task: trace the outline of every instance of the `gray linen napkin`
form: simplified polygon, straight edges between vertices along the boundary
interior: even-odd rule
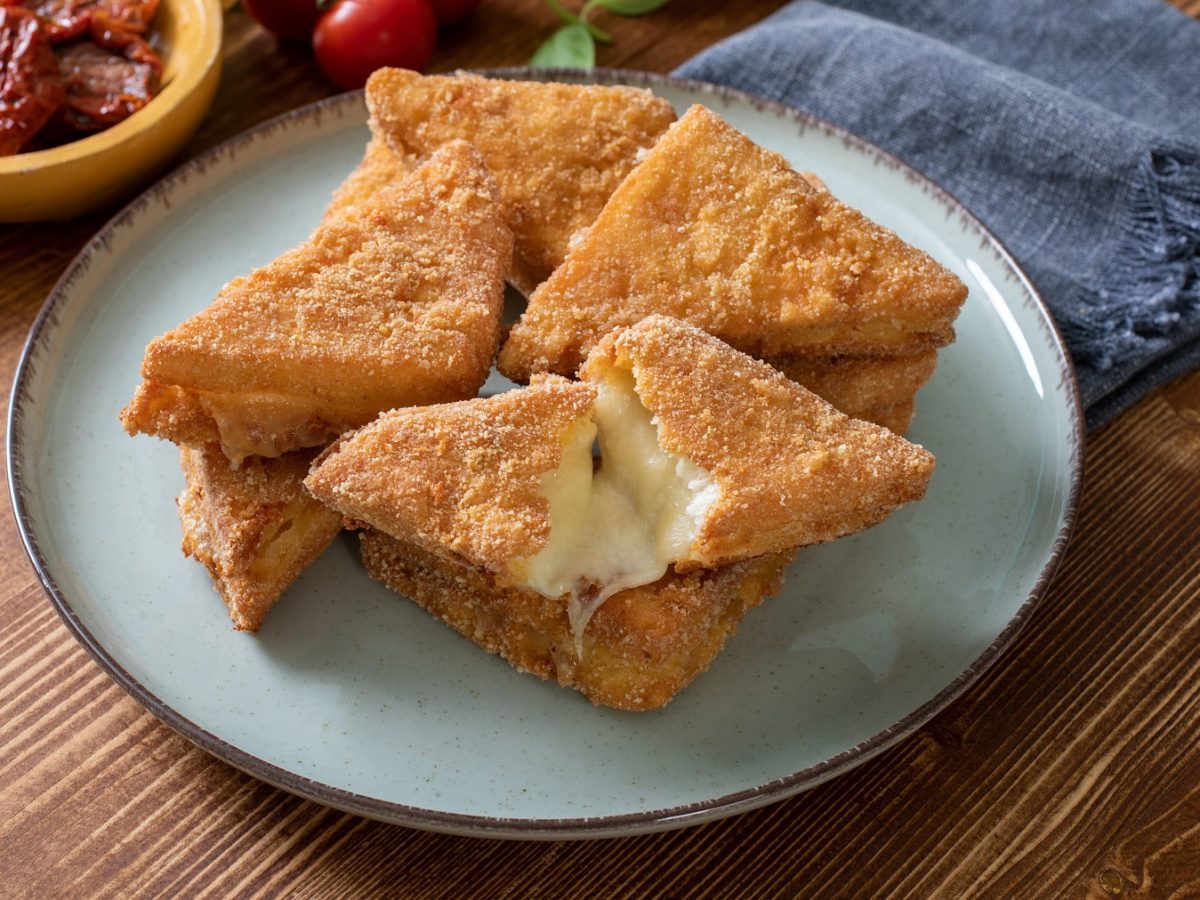
[[[845,0],[835,3],[797,2],[684,64],[676,74],[731,86],[778,100],[833,122],[886,148],[954,194],[1000,237],[1034,280],[1049,305],[1074,357],[1089,426],[1095,427],[1124,410],[1148,390],[1200,365],[1200,24],[1155,0],[1023,0],[965,3],[960,0]]]

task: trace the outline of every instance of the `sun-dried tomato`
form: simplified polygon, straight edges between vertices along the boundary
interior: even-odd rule
[[[24,0],[22,5],[36,14],[50,42],[56,44],[75,40],[85,35],[89,26],[93,0]]]
[[[148,44],[137,36],[118,28],[101,13],[96,13],[92,19],[91,34],[92,42],[82,42],[66,48],[58,57],[66,88],[66,117],[69,123],[80,130],[93,131],[109,127],[123,120],[146,104],[158,90],[162,69],[161,60]]]
[[[55,55],[34,14],[19,7],[0,6],[0,156],[16,154],[33,138],[64,104],[64,85]]]
[[[124,31],[143,36],[148,30],[152,20],[157,11],[160,0],[98,0],[96,7],[97,14],[103,13],[110,27],[117,27]]]
[[[102,9],[97,8],[93,14],[90,26],[90,39],[99,46],[124,56],[128,59],[151,66],[161,76],[162,62],[156,51],[136,33],[125,27],[123,23]]]
[[[34,12],[38,17],[51,43],[58,44],[72,42],[86,36],[93,27],[93,18],[103,15],[109,26],[143,36],[148,30],[159,4],[159,0],[0,0],[0,4],[20,5]]]

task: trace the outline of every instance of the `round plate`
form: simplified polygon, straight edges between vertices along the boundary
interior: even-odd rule
[[[351,538],[340,540],[290,589],[256,637],[234,632],[203,567],[181,556],[174,498],[183,485],[175,447],[123,434],[116,415],[133,394],[146,341],[206,306],[224,283],[306,238],[333,189],[358,161],[368,134],[360,93],[302,108],[237,137],[166,177],[111,221],[71,264],[36,321],[16,378],[10,411],[8,457],[12,500],[31,557],[65,623],[105,669],[147,708],[204,749],[272,784],[342,809],[422,828],[511,837],[600,836],[668,828],[743,811],[801,791],[857,765],[919,727],[976,679],[1012,641],[1046,587],[1070,531],[1081,474],[1081,416],[1072,371],[1050,318],[1027,279],[979,222],[944,192],[870,144],[781,106],[703,84],[631,72],[513,72],[505,76],[645,85],[682,108],[706,103],[756,140],[824,178],[834,193],[951,267],[971,287],[955,344],[942,352],[936,376],[920,395],[912,438],[934,451],[939,462],[927,497],[865,533],[801,552],[781,594],[753,612],[709,669],[662,711],[634,714],[591,707],[580,695],[516,672],[366,577]]]

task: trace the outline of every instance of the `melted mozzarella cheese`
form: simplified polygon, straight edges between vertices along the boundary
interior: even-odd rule
[[[549,597],[570,596],[568,613],[578,655],[582,657],[582,635],[593,613],[610,596],[622,590],[658,581],[671,563],[686,556],[706,512],[720,491],[708,474],[685,458],[662,450],[655,421],[637,397],[632,373],[614,369],[599,386],[591,421],[578,422],[568,434],[560,467],[544,477],[542,489],[550,504],[551,531],[547,546],[524,563],[523,584]],[[593,465],[592,444],[599,437],[600,467]]]

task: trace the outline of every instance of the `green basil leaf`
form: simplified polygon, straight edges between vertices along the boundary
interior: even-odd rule
[[[595,45],[591,34],[584,24],[569,24],[561,27],[544,43],[536,51],[529,64],[534,67],[593,68],[595,61]]]
[[[597,5],[621,16],[639,16],[651,13],[666,5],[669,0],[592,0]]]
[[[603,30],[586,20],[595,0],[590,0],[584,6],[579,15],[572,12],[558,0],[543,0],[551,8],[563,23],[570,24],[585,24],[594,39],[606,44],[612,44],[612,38]],[[326,0],[326,2],[336,2],[336,0]]]

